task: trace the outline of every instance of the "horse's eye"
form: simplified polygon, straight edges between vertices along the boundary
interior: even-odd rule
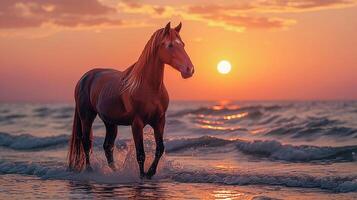
[[[171,43],[167,46],[170,48],[174,47],[173,46],[173,44]]]

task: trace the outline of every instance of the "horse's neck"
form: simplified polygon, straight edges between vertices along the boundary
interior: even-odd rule
[[[136,63],[133,64],[124,70],[123,72],[125,75],[126,76],[130,74],[134,67]]]
[[[165,64],[161,62],[159,58],[155,56],[156,57],[153,57],[147,62],[142,71],[143,75],[143,81],[142,85],[144,88],[151,89],[155,91],[161,91],[159,90],[163,88],[164,65]]]

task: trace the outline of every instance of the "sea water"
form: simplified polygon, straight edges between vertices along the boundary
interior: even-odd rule
[[[20,199],[49,198],[53,199],[74,198],[83,199],[114,198],[163,199],[323,199],[357,199],[357,101],[246,101],[242,102],[218,101],[199,102],[195,101],[172,101],[167,113],[164,137],[165,141],[165,153],[159,164],[157,173],[152,180],[141,180],[138,175],[138,168],[130,127],[120,126],[115,145],[114,157],[118,170],[113,172],[107,165],[102,146],[106,129],[98,117],[93,124],[94,139],[91,160],[94,172],[73,173],[67,170],[67,160],[68,142],[71,132],[74,108],[72,104],[0,104],[0,199]],[[147,170],[153,158],[155,147],[152,129],[145,126],[145,149],[147,157],[145,165]]]

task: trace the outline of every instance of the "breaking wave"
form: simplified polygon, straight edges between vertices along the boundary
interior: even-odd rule
[[[168,141],[166,143],[166,152],[171,153],[195,148],[206,147],[217,147],[224,148],[227,144],[234,144],[237,150],[246,154],[255,156],[264,157],[274,160],[281,160],[293,162],[327,161],[343,161],[352,162],[357,160],[357,146],[329,147],[323,147],[304,145],[295,146],[288,144],[282,144],[278,141],[272,140],[263,141],[263,140],[248,141],[242,140],[226,140],[214,137],[204,136],[199,138],[183,139]]]
[[[302,145],[297,146],[288,144],[283,144],[274,140],[256,140],[252,141],[238,140],[227,140],[215,137],[206,136],[195,138],[186,138],[170,140],[165,141],[166,151],[168,153],[177,153],[183,151],[188,151],[193,149],[206,148],[226,148],[227,145],[234,145],[235,149],[238,151],[252,156],[265,157],[272,160],[280,160],[294,162],[327,161],[337,161],[352,162],[357,160],[357,146],[353,146],[331,147],[327,146],[323,147],[316,146]],[[37,137],[26,134],[15,136],[5,133],[0,133],[0,146],[17,150],[36,150],[67,147],[69,136],[67,135],[63,135],[47,137]],[[116,140],[116,147],[120,149],[126,149],[130,140]],[[103,137],[95,137],[94,142],[94,146],[100,148],[102,146],[104,139]]]
[[[256,141],[249,142],[245,141],[237,141],[237,148],[241,151],[245,153],[255,155],[268,157],[269,159],[300,162],[306,162],[319,160],[350,161],[357,161],[357,146],[330,147],[323,147],[304,145],[296,146],[288,144],[282,144],[276,141],[261,141]]]
[[[308,188],[318,188],[340,193],[347,192],[357,192],[357,176],[323,176],[323,177],[301,174],[271,174],[243,172],[234,172],[230,173],[206,171],[201,170],[197,171],[187,171],[172,166],[167,163],[165,167],[158,171],[158,173],[153,179],[165,181],[166,180],[173,180],[178,182],[193,183],[210,183],[232,185],[269,185],[293,187]],[[130,183],[144,181],[139,179],[137,171],[132,168],[126,168],[113,172],[109,168],[101,166],[95,167],[93,172],[88,172],[74,173],[66,170],[64,166],[60,164],[57,166],[45,166],[39,163],[23,162],[16,162],[0,161],[0,173],[5,174],[19,174],[34,175],[44,179],[74,180],[79,181],[91,181],[101,183]]]
[[[329,190],[335,192],[353,192],[357,191],[357,177],[353,176],[333,176],[319,177],[308,175],[280,174],[266,174],[250,173],[238,172],[230,174],[224,173],[214,173],[202,171],[196,171],[192,172],[188,171],[178,172],[172,173],[170,177],[174,180],[179,182],[198,183],[211,183],[233,185],[275,185],[291,187],[312,188],[317,188]]]

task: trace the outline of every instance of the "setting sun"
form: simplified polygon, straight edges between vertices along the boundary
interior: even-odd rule
[[[219,62],[217,66],[217,69],[219,73],[224,74],[228,74],[231,70],[231,66],[230,62],[226,60],[223,60]]]

